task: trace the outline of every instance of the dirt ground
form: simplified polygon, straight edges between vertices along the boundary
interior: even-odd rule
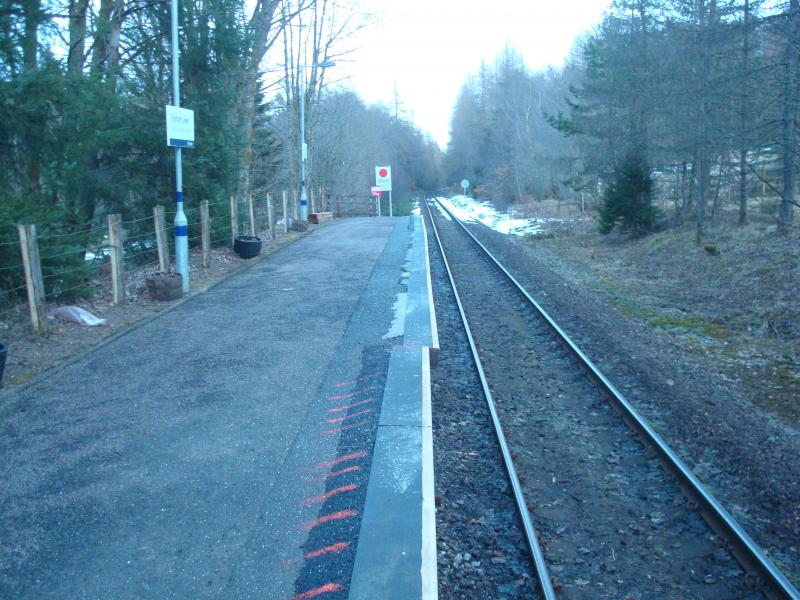
[[[696,245],[693,225],[667,229],[634,241],[618,233],[599,235],[595,219],[572,212],[556,211],[538,208],[550,217],[560,215],[566,219],[550,223],[543,235],[524,237],[520,242],[547,260],[548,266],[575,285],[592,290],[625,315],[656,332],[695,361],[706,366],[740,389],[742,396],[794,426],[800,425],[800,303],[796,294],[800,280],[800,228],[783,237],[776,234],[774,224],[766,219],[740,228],[732,224],[712,224],[702,245]]]
[[[59,304],[47,304],[49,328],[47,335],[35,334],[31,328],[26,306],[21,306],[9,319],[0,321],[0,342],[8,348],[7,362],[3,381],[3,389],[11,389],[62,363],[79,352],[97,344],[109,337],[119,333],[145,318],[150,317],[170,307],[175,302],[162,302],[151,299],[146,288],[145,277],[156,268],[150,266],[130,270],[125,273],[126,300],[125,304],[115,305],[112,301],[109,275],[98,274],[90,283],[96,291],[88,297],[66,305],[78,306],[107,321],[104,326],[89,327],[55,319],[52,314]],[[199,247],[190,252],[190,296],[202,292],[213,284],[252,264],[252,260],[240,259],[230,247],[213,248],[209,267],[204,269]],[[279,231],[273,240],[266,231],[259,234],[263,241],[262,257],[306,234]]]

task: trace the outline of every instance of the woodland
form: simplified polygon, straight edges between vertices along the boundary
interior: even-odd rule
[[[563,68],[531,72],[515,49],[509,48],[465,82],[454,110],[450,143],[444,163],[445,180],[455,182],[463,176],[474,182],[477,195],[518,202],[558,197],[575,202],[607,203],[610,190],[631,184],[631,168],[645,172],[638,189],[647,205],[657,198],[661,214],[651,213],[648,226],[655,227],[659,217],[667,223],[694,223],[697,240],[701,242],[709,223],[724,217],[744,226],[756,211],[772,220],[779,231],[790,231],[797,202],[798,56],[800,52],[800,11],[797,0],[770,2],[755,0],[618,0],[612,3],[600,26],[577,41]]]

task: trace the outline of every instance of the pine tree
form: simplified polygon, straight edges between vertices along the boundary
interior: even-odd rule
[[[633,149],[627,153],[623,160],[614,170],[612,180],[605,190],[603,205],[600,209],[600,220],[599,229],[602,234],[609,234],[617,224],[622,230],[631,232],[635,236],[641,236],[653,230],[658,218],[658,211],[653,205],[654,187],[648,164],[641,149]]]

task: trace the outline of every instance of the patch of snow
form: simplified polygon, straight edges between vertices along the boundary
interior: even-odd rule
[[[91,313],[80,307],[74,306],[63,306],[55,309],[53,316],[58,319],[92,327],[106,325],[107,320],[102,318],[97,317]]]
[[[381,337],[383,339],[389,339],[399,337],[404,334],[404,328],[407,298],[407,293],[402,292],[397,295],[397,298],[393,306],[394,316],[389,331]]]
[[[491,202],[477,200],[460,194],[449,199],[441,197],[437,199],[460,220],[466,223],[471,223],[479,222],[503,234],[519,236],[540,233],[544,223],[564,221],[563,219],[543,218],[517,218],[511,213],[504,213],[497,210]],[[440,211],[445,212],[440,207]]]
[[[442,205],[438,202],[434,204],[443,217],[452,222],[452,218],[442,206]],[[442,200],[444,199],[439,199]]]
[[[111,255],[110,249],[106,247],[101,249],[98,254],[87,250],[85,254],[85,261],[90,262],[94,261],[97,257],[107,257]]]

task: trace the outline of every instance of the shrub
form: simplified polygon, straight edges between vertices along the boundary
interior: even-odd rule
[[[615,167],[612,179],[605,192],[603,204],[599,212],[600,216],[599,231],[604,234],[610,233],[616,225],[636,236],[641,236],[653,230],[658,219],[658,210],[653,206],[654,186],[649,166],[641,150],[635,149],[628,153],[620,164]]]

